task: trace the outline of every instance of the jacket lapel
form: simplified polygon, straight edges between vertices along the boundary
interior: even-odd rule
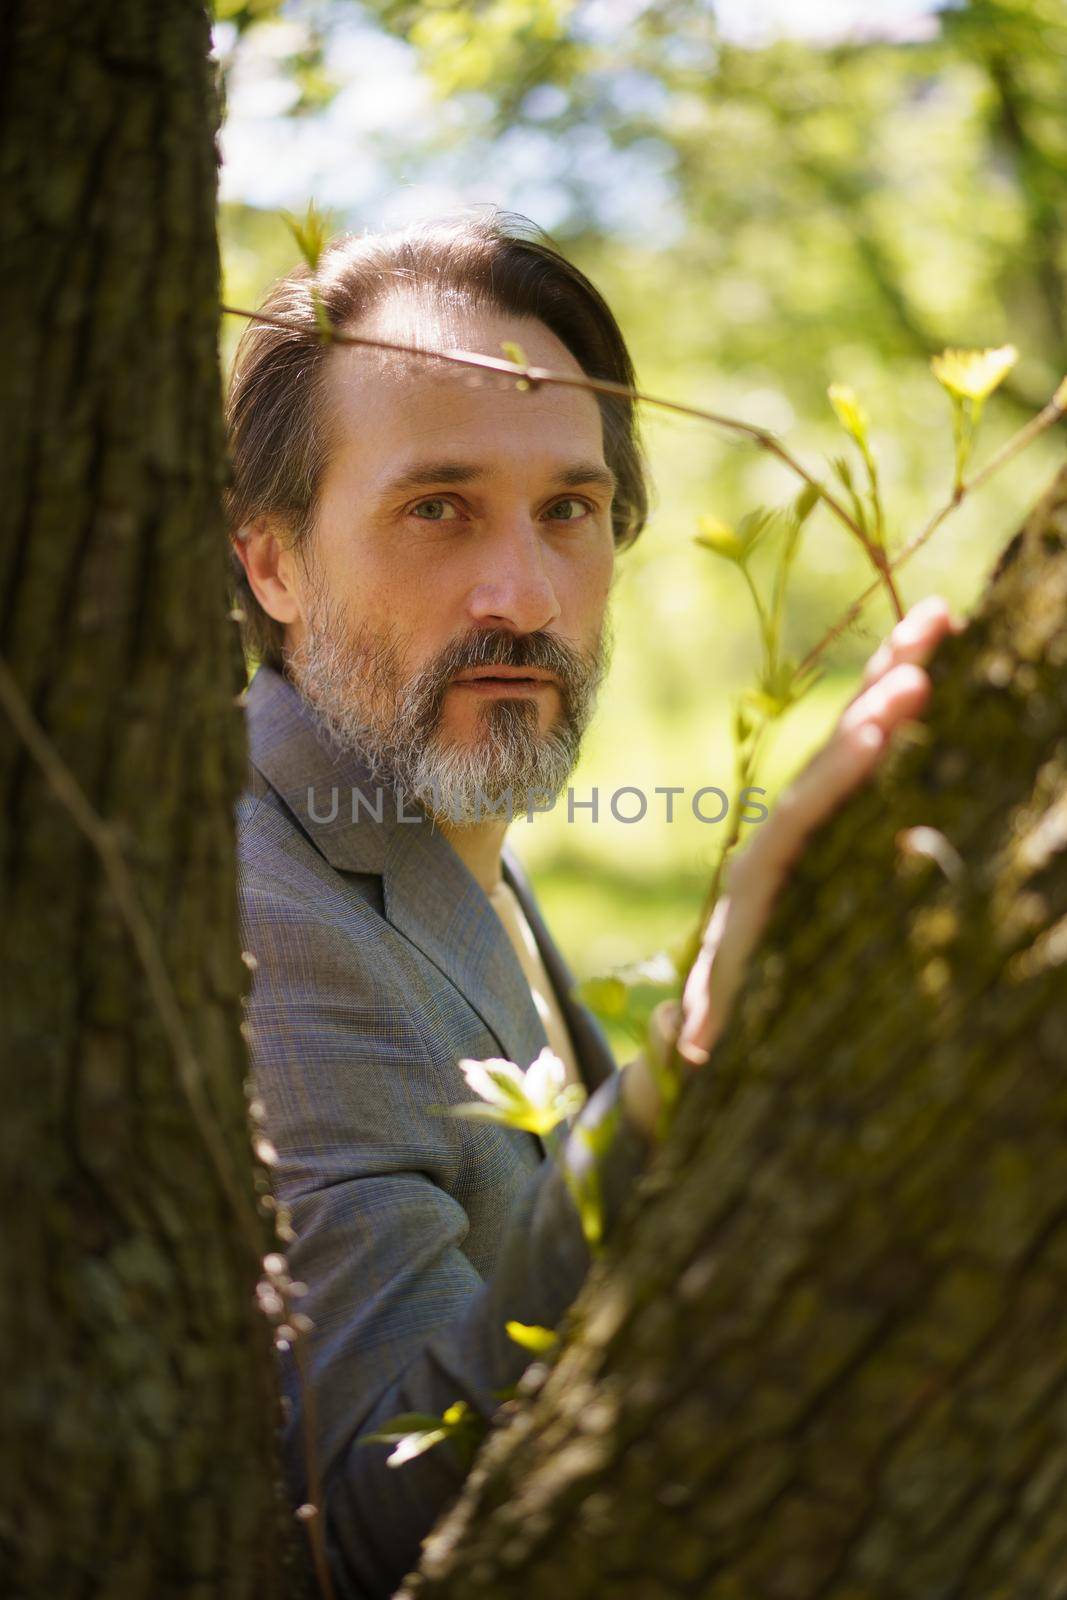
[[[521,967],[505,931],[485,893],[440,831],[427,819],[420,825],[408,825],[403,836],[396,829],[383,875],[386,914],[389,921],[450,978],[499,1041],[503,1056],[525,1070],[544,1047],[547,1040]]]

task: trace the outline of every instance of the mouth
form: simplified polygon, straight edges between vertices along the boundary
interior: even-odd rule
[[[454,677],[451,686],[470,692],[511,696],[533,694],[556,687],[556,680],[552,675],[537,669],[511,668],[497,665],[473,669]]]

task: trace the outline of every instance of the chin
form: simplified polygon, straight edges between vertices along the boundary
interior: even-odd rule
[[[442,720],[440,731],[442,742],[454,746],[463,746],[474,749],[484,742],[488,731],[488,721],[497,706],[508,708],[505,715],[514,716],[516,706],[529,707],[532,703],[537,711],[536,732],[541,738],[551,731],[557,719],[557,713],[547,712],[532,699],[518,699],[510,697],[499,702],[486,701],[472,708],[465,715],[454,712]]]

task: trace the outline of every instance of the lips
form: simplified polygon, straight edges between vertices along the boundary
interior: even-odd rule
[[[549,674],[536,670],[495,666],[488,666],[457,675],[452,681],[456,684],[485,683],[498,683],[548,685],[555,682],[554,678]]]

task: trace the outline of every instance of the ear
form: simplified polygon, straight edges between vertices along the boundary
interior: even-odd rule
[[[233,537],[233,547],[244,569],[253,594],[265,612],[276,621],[287,625],[302,620],[303,614],[298,591],[294,581],[294,564],[292,553],[280,540],[270,519],[264,518],[243,526]]]

